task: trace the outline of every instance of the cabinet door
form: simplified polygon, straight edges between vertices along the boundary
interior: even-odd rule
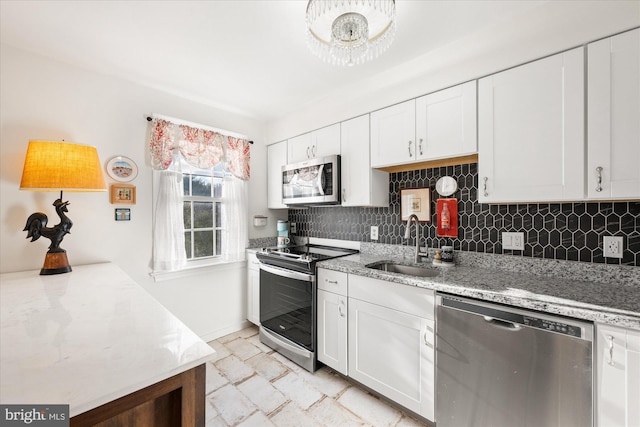
[[[408,163],[416,161],[415,126],[415,99],[398,104],[371,113],[371,167],[380,167]]]
[[[640,425],[640,362],[640,332],[606,325],[597,325],[596,357],[597,377],[597,397],[596,401],[598,426],[605,427],[631,427]]]
[[[347,297],[322,290],[317,290],[317,310],[318,360],[340,373],[347,375]]]
[[[349,376],[405,407],[433,421],[434,417],[434,368],[433,321],[355,299],[349,297],[348,337],[349,355]]]
[[[640,199],[640,128],[640,28],[613,37],[588,44],[588,96],[587,113],[588,144],[587,193],[589,198],[608,199]]]
[[[287,164],[287,141],[285,141],[267,146],[267,188],[268,194],[267,196],[269,209],[282,209],[287,207],[282,201],[282,173],[281,169],[283,165]]]
[[[423,161],[469,155],[477,152],[476,97],[476,80],[443,90],[416,99],[416,126],[417,156],[419,160]]]
[[[310,132],[295,137],[288,140],[288,163],[295,163],[304,161],[309,159],[313,157],[312,152],[312,135]]]
[[[319,129],[312,132],[312,141],[310,151],[312,157],[323,157],[331,155],[341,154],[341,127],[340,122],[336,124]]]
[[[342,206],[376,206],[387,207],[389,202],[389,174],[383,171],[372,169],[370,165],[370,130],[369,115],[367,114],[341,123],[341,174],[342,196]]]
[[[479,82],[478,106],[479,122],[479,184],[478,193],[480,202],[524,202],[582,200],[584,196],[584,77],[583,48],[578,48],[483,78]]]
[[[259,326],[259,284],[260,280],[259,267],[259,262],[254,252],[247,251],[247,320]]]

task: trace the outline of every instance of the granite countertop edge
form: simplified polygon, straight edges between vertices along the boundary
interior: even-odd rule
[[[421,287],[436,291],[548,313],[615,326],[640,330],[640,288],[635,286],[605,284],[596,282],[543,276],[488,268],[463,266],[443,267],[433,266],[430,261],[423,264],[415,264],[402,257],[395,257],[388,254],[374,254],[360,253],[355,255],[323,261],[316,265],[321,268],[388,281],[395,283]],[[366,268],[366,265],[382,261],[390,261],[408,265],[420,265],[437,269],[441,272],[436,277],[424,278]]]

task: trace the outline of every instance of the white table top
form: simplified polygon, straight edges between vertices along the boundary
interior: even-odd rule
[[[105,263],[74,267],[71,273],[40,277],[39,271],[0,274],[0,403],[5,404],[70,404],[70,416],[76,415],[202,364],[213,357],[216,352],[113,263]]]

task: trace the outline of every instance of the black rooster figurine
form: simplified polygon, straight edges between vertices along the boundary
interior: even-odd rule
[[[30,215],[23,231],[28,231],[27,238],[31,238],[32,242],[39,239],[42,236],[51,240],[51,244],[45,258],[45,262],[40,274],[45,275],[65,273],[72,271],[68,262],[65,250],[59,247],[65,235],[70,233],[73,222],[64,214],[68,211],[67,206],[70,205],[68,201],[64,202],[59,197],[53,204],[60,219],[60,223],[52,227],[47,227],[48,220],[47,215],[41,212],[34,213]]]

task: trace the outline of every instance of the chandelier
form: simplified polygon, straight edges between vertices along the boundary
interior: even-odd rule
[[[395,0],[309,0],[306,12],[307,34],[307,42],[312,52],[325,61],[337,65],[350,66],[362,63],[377,57],[387,49],[393,41],[395,33]]]

